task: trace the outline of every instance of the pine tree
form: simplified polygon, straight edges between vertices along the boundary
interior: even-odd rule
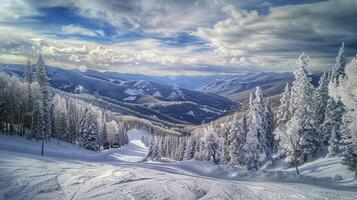
[[[265,106],[263,102],[263,95],[260,87],[257,87],[255,94],[255,99],[250,101],[250,107],[249,114],[252,120],[247,135],[246,139],[245,152],[246,157],[245,162],[248,170],[254,171],[258,169],[260,165],[271,159],[271,153],[269,145],[268,147],[268,142],[266,129],[267,125],[267,121],[265,118]]]
[[[317,149],[319,144],[318,135],[316,131],[316,124],[313,117],[314,115],[312,107],[312,96],[314,89],[313,85],[311,83],[310,70],[307,68],[308,64],[308,57],[307,59],[303,53],[299,58],[297,67],[294,70],[294,74],[295,78],[291,90],[290,107],[291,118],[288,123],[288,130],[289,146],[291,154],[295,156],[297,152],[301,153],[305,161],[308,160]]]
[[[277,116],[278,120],[278,125],[282,125],[286,123],[290,119],[291,115],[289,111],[290,111],[290,94],[289,83],[287,83],[283,93],[280,99],[280,104]]]
[[[259,169],[259,154],[260,145],[258,137],[258,130],[255,126],[255,120],[253,120],[246,137],[246,143],[244,147],[245,156],[245,160],[246,168],[250,171],[255,171]]]
[[[265,126],[266,135],[268,151],[269,149],[270,153],[269,157],[274,153],[275,147],[274,149],[275,144],[274,129],[275,123],[274,118],[274,114],[272,111],[269,99],[268,97],[264,112]],[[268,158],[270,159],[272,158]]]
[[[41,154],[43,155],[44,140],[48,139],[52,135],[51,130],[52,130],[51,125],[51,94],[50,94],[48,78],[46,72],[46,68],[43,60],[41,55],[40,54],[36,67],[36,80],[40,86],[41,92],[41,99],[42,103],[37,105],[40,106],[41,111],[39,113],[41,116],[38,117],[38,121],[40,129],[42,141],[42,147]]]
[[[230,159],[231,159],[229,153],[229,148],[230,142],[228,137],[229,135],[230,128],[230,124],[227,121],[222,124],[222,127],[223,125],[221,135],[222,139],[220,143],[220,162],[221,164],[225,164],[229,163]]]
[[[87,107],[84,112],[84,114],[81,118],[80,129],[80,141],[79,145],[84,148],[91,150],[97,151],[99,148],[99,146],[97,144],[97,125],[90,110]]]
[[[192,135],[187,138],[187,142],[185,143],[187,143],[186,148],[184,154],[183,160],[191,160],[194,156],[195,147],[195,143],[194,136],[193,137]]]
[[[328,97],[329,99],[328,92],[328,88],[329,80],[326,72],[324,72],[319,81],[319,85],[313,94],[312,105],[314,112],[317,125],[320,127],[321,125],[324,121],[325,115],[325,110],[327,105]]]
[[[31,64],[30,60],[28,58],[27,63],[24,69],[24,76],[25,82],[29,83],[30,85],[33,81],[33,76]]]
[[[327,102],[327,104],[325,112],[325,116],[324,121],[321,127],[321,140],[326,144],[327,144],[331,136],[331,133],[335,124],[335,113],[336,103],[333,98],[330,97]]]
[[[184,137],[179,137],[179,144],[177,150],[177,155],[178,155],[176,160],[179,160],[180,161],[184,159],[184,157],[186,146],[186,138]]]
[[[32,132],[33,126],[33,100],[32,96],[31,85],[33,81],[33,76],[31,64],[29,58],[24,69],[24,77],[25,81],[27,84],[27,101],[26,112],[25,126],[29,128],[31,130],[28,132]],[[31,139],[33,137],[29,134],[28,133],[27,139]]]
[[[287,125],[291,117],[290,108],[290,101],[291,96],[289,86],[289,84],[287,83],[283,93],[282,94],[280,100],[280,104],[277,115],[277,126],[278,126],[275,132],[276,134],[276,138],[278,146],[278,153],[283,156],[284,156],[288,153],[289,149],[289,138],[287,132]]]
[[[341,78],[343,78],[346,76],[345,71],[345,69],[347,61],[344,54],[344,43],[343,41],[342,45],[339,50],[338,55],[336,58],[336,63],[332,69],[331,76],[331,82],[334,86],[338,86]]]
[[[238,119],[238,118],[237,114],[235,114],[233,119],[232,124],[228,138],[230,142],[229,149],[229,153],[231,160],[230,159],[230,164],[235,165],[244,165],[245,161],[244,146],[246,142],[246,136],[248,131],[247,124],[247,120],[246,115],[243,115],[241,119]]]
[[[339,149],[341,152],[341,156],[343,157],[342,162],[343,164],[348,166],[350,170],[357,170],[357,152],[355,151],[354,150],[354,146],[350,128],[352,121],[353,123],[353,117],[349,114],[351,113],[345,113],[342,123],[341,128],[341,139]]]
[[[203,149],[202,150],[203,159],[212,161],[217,164],[218,164],[220,156],[219,153],[219,138],[214,129],[212,125],[212,124],[205,128],[204,130],[202,140]]]

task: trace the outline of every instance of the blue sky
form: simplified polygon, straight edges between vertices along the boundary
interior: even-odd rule
[[[254,0],[235,1],[231,0],[148,0],[118,1],[80,0],[75,1],[63,0],[44,1],[36,0],[0,0],[0,63],[24,63],[28,56],[34,63],[39,53],[43,54],[47,64],[66,68],[76,68],[160,75],[197,75],[247,71],[289,71],[295,66],[297,57],[303,52],[311,56],[310,65],[313,70],[323,70],[333,63],[339,47],[344,40],[347,48],[347,55],[352,58],[357,52],[357,0],[331,0],[327,1],[313,0],[272,0],[268,1]]]

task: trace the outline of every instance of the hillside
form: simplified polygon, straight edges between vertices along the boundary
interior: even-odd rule
[[[48,67],[48,74],[51,86],[60,90],[71,93],[92,95],[97,98],[101,98],[115,104],[124,106],[136,112],[156,117],[163,120],[168,120],[168,118],[173,118],[170,122],[183,121],[180,123],[195,124],[199,124],[216,119],[230,112],[237,107],[237,104],[227,98],[211,93],[207,93],[174,86],[165,85],[145,80],[137,80],[113,79],[113,74],[109,73],[102,73],[93,71],[86,73],[82,73],[76,70],[67,70],[60,68],[52,67]],[[22,77],[23,69],[23,65],[2,65],[2,69],[9,73],[14,73]]]

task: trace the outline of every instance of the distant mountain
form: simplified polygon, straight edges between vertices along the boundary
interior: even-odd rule
[[[199,91],[214,93],[228,98],[238,103],[244,103],[248,102],[250,93],[255,91],[256,86],[260,86],[264,92],[264,96],[268,97],[272,97],[273,105],[277,99],[277,95],[280,95],[283,91],[285,87],[287,82],[291,83],[294,79],[294,75],[290,72],[281,73],[275,72],[261,72],[259,73],[244,73],[220,77],[204,85],[197,90],[201,90]],[[314,73],[312,76],[312,81],[314,85],[317,85],[321,73]]]
[[[283,90],[287,82],[291,82],[293,79],[293,75],[294,74],[290,73],[263,72],[259,73],[245,73],[232,75],[228,75],[214,80],[199,88],[200,91],[210,92],[224,96],[234,101],[243,103],[248,101],[249,97],[249,93],[254,91],[257,86],[260,86],[263,90],[265,96],[273,96],[282,93]]]
[[[137,79],[142,76],[147,79],[151,76],[140,75],[120,76],[123,74],[107,72],[103,73],[91,70],[83,73],[76,70],[69,70],[53,67],[48,67],[48,75],[52,86],[63,91],[73,93],[89,94],[99,98],[102,98],[115,104],[119,104],[130,108],[133,112],[142,113],[155,117],[160,118],[161,120],[175,119],[180,122],[190,124],[198,124],[219,118],[237,107],[237,104],[227,98],[211,93],[207,93],[154,82],[146,80],[127,80],[133,76]],[[22,75],[23,65],[6,64],[8,65],[2,65],[2,69],[10,73],[14,73],[20,76]]]
[[[195,89],[201,87],[209,82],[210,82],[220,77],[224,77],[221,75],[195,76],[153,76],[138,74],[132,74],[113,72],[100,72],[93,70],[89,70],[85,72],[83,72],[83,73],[88,76],[106,80],[115,79],[123,80],[127,81],[132,80],[144,80],[158,83],[170,86],[178,86],[176,87]]]

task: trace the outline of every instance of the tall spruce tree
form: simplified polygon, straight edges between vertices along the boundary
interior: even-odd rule
[[[298,60],[297,67],[294,68],[294,73],[295,79],[293,82],[291,90],[290,107],[291,119],[289,120],[287,133],[288,131],[289,144],[291,155],[296,158],[301,156],[306,161],[311,158],[312,154],[317,150],[319,142],[318,137],[316,130],[316,124],[313,117],[314,115],[312,107],[312,99],[314,88],[311,82],[310,72],[308,68],[308,59],[303,53]],[[298,162],[295,158],[293,162]]]
[[[257,87],[255,94],[255,98],[252,102],[252,97],[250,101],[250,106],[249,113],[251,120],[252,120],[247,135],[246,139],[245,152],[246,157],[245,161],[248,170],[252,170],[254,171],[258,169],[260,165],[271,159],[271,151],[268,145],[269,144],[267,136],[267,131],[266,129],[267,125],[267,121],[265,117],[265,105],[263,102],[263,94],[261,88]]]
[[[237,114],[235,114],[233,120],[231,129],[230,129],[228,138],[230,142],[229,146],[230,164],[233,165],[244,165],[245,163],[245,159],[244,146],[246,142],[246,138],[248,130],[247,123],[247,119],[246,115],[243,115],[241,119],[239,119]]]
[[[38,120],[40,132],[42,140],[42,146],[41,155],[43,155],[44,149],[44,140],[48,140],[51,135],[52,135],[51,130],[52,130],[51,125],[51,99],[52,99],[49,87],[49,83],[47,75],[46,70],[45,64],[43,60],[42,55],[40,55],[36,66],[36,80],[38,83],[40,87],[41,93],[41,103],[38,104],[40,110]]]
[[[27,137],[27,139],[31,139],[32,138],[33,120],[33,100],[32,96],[31,85],[33,81],[33,74],[31,64],[29,59],[28,58],[27,63],[24,69],[24,79],[27,85],[27,94],[26,111],[25,115],[26,117],[24,122],[25,126],[26,127],[30,129],[28,132]]]

